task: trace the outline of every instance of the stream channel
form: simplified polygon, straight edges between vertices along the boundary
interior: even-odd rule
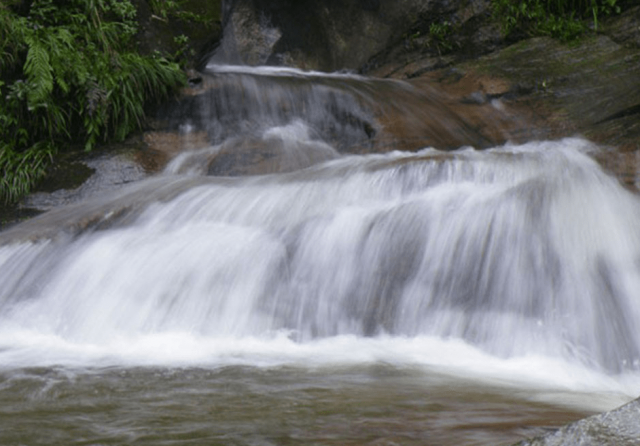
[[[183,135],[205,135],[208,145],[174,155],[162,172],[122,188],[61,207],[0,232],[0,445],[484,445],[509,444],[596,412],[612,409],[640,395],[640,198],[592,160],[601,148],[581,138],[488,145],[484,139],[473,145],[474,130],[433,96],[399,81],[264,68],[212,67],[203,88],[170,116]],[[394,150],[424,143],[417,151]]]

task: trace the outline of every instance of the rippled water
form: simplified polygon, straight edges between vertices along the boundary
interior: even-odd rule
[[[411,367],[403,368],[382,363],[355,367],[283,367],[266,369],[233,366],[216,369],[196,368],[118,368],[79,370],[60,368],[32,368],[1,374],[0,411],[2,444],[103,444],[180,445],[184,444],[273,445],[315,444],[320,445],[460,445],[508,443],[586,414],[586,410],[570,409],[535,400],[535,393],[516,389],[510,392],[489,383],[485,385]]]

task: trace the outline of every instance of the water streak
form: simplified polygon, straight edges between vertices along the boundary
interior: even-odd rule
[[[384,152],[394,149],[418,149],[428,146],[451,150],[470,143],[485,146],[490,144],[489,138],[479,130],[480,123],[472,124],[452,111],[447,98],[433,88],[425,85],[418,88],[406,82],[388,79],[373,79],[351,74],[326,74],[304,72],[291,68],[221,66],[211,66],[191,92],[168,110],[167,114],[177,129],[206,133],[208,140],[214,145],[233,139],[259,136],[273,127],[282,127],[301,120],[307,127],[311,138],[329,143],[339,152],[360,153]],[[495,128],[504,115],[497,110],[487,111],[487,119],[492,120]]]

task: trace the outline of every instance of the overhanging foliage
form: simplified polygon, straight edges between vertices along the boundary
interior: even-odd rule
[[[13,202],[28,192],[45,171],[55,153],[72,144],[82,144],[87,152],[100,142],[123,139],[132,131],[141,127],[145,117],[145,106],[164,99],[176,88],[184,84],[185,76],[178,65],[159,54],[144,56],[136,51],[134,37],[137,31],[136,10],[129,0],[36,0],[25,6],[23,2],[11,0],[0,4],[0,165],[0,201]]]

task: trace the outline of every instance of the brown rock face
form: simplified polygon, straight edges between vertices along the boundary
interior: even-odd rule
[[[514,137],[510,132],[513,122],[500,104],[488,101],[481,104],[464,102],[434,88],[435,82],[424,78],[412,82],[366,78],[357,76],[311,75],[299,71],[281,72],[244,69],[237,72],[213,72],[204,76],[199,88],[190,90],[175,106],[171,120],[174,132],[153,132],[146,135],[145,140],[153,152],[163,156],[156,164],[162,165],[182,151],[205,149],[198,156],[210,175],[251,175],[295,170],[335,157],[338,153],[349,154],[381,153],[397,150],[415,151],[428,147],[451,151],[464,146],[482,148],[496,145]],[[487,88],[495,90],[506,87],[487,81]]]
[[[516,121],[512,132],[519,140],[537,138],[556,138],[579,134],[606,147],[596,158],[627,184],[635,184],[638,170],[637,154],[640,147],[640,50],[620,45],[606,36],[595,36],[571,45],[563,44],[548,38],[529,39],[483,57],[456,65],[456,76],[451,76],[452,69],[433,71],[422,76],[425,82],[435,81],[444,90],[464,103],[476,101],[479,107],[486,101],[499,100]]]

